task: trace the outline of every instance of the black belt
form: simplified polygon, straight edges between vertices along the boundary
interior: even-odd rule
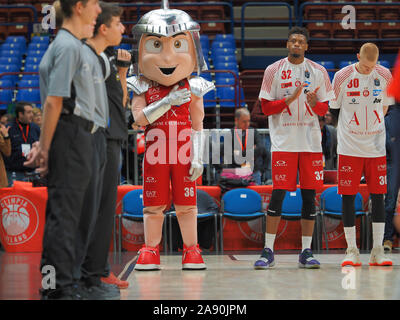
[[[62,120],[78,124],[80,126],[86,131],[91,133],[92,134],[96,132],[99,127],[98,125],[94,124],[94,122],[80,117],[73,114],[66,114],[62,113],[61,116],[61,118]]]

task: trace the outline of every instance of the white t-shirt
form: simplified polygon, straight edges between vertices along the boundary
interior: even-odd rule
[[[338,142],[337,153],[350,156],[371,158],[384,156],[386,155],[385,140],[386,139],[383,106],[387,106],[394,103],[393,99],[386,95],[386,87],[391,78],[391,73],[387,68],[377,65],[373,71],[368,75],[362,74],[358,72],[355,66],[357,64],[352,64],[338,71],[335,75],[333,83],[336,98],[330,102],[330,108],[335,109],[340,109],[337,134],[338,134]]]
[[[262,85],[259,97],[268,100],[273,101],[280,100],[289,96],[294,92],[297,87],[303,83],[307,83],[308,87],[305,87],[299,98],[291,104],[283,112],[269,116],[269,125],[272,151],[297,152],[322,152],[321,141],[321,130],[319,125],[318,116],[313,112],[306,99],[306,93],[320,87],[317,93],[317,101],[322,102],[326,102],[334,98],[334,92],[326,69],[322,66],[306,58],[302,63],[297,65],[289,62],[287,57],[268,66],[265,71]]]

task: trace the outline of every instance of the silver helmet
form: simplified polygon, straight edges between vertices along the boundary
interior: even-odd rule
[[[139,45],[142,35],[147,34],[169,37],[188,30],[191,35],[193,40],[196,53],[197,63],[197,73],[199,74],[203,71],[208,69],[202,53],[199,30],[200,32],[200,25],[191,18],[189,14],[181,10],[175,9],[169,9],[168,0],[163,0],[161,9],[153,10],[142,16],[136,25],[132,28],[132,32],[134,40],[133,50],[135,55],[135,59],[134,72],[139,75],[138,61]]]

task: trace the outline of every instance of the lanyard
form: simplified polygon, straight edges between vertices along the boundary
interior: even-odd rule
[[[246,149],[248,136],[248,129],[246,129],[245,144],[243,149],[242,139],[240,138],[236,128],[235,127],[235,132],[236,136],[239,141],[242,151],[244,151]]]
[[[25,135],[22,125],[18,122],[20,121],[16,120],[19,127],[21,131],[24,142],[27,143],[28,138],[29,134],[29,124],[27,124],[26,129],[26,133]]]

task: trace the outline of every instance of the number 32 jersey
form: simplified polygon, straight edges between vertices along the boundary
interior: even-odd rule
[[[319,87],[317,94],[317,101],[322,102],[326,102],[334,98],[334,92],[326,69],[322,66],[306,58],[301,64],[291,64],[287,57],[268,66],[265,71],[262,85],[259,97],[271,101],[281,100],[293,94],[297,87],[304,83],[307,85],[303,90],[298,99],[290,104],[285,110],[280,113],[269,116],[269,125],[271,140],[271,151],[294,152],[322,152],[321,141],[321,131],[317,114],[312,109],[307,102],[307,92],[312,92]]]
[[[386,96],[386,88],[391,79],[391,73],[387,68],[377,65],[373,71],[368,75],[362,74],[357,71],[356,64],[352,64],[338,71],[335,75],[333,83],[336,98],[330,102],[331,109],[340,109],[338,125],[338,145],[337,153],[343,155],[371,158],[384,156],[386,155],[385,140],[386,136],[384,119],[383,106],[387,106],[393,103],[393,99]]]

